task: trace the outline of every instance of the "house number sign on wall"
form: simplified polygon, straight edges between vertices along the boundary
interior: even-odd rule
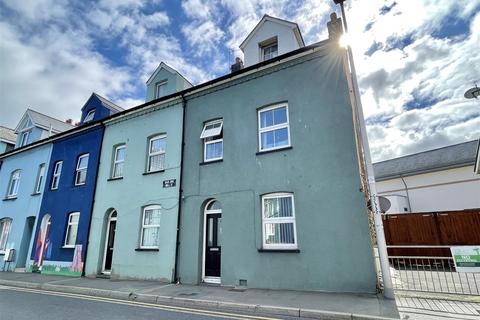
[[[168,188],[177,186],[176,185],[176,179],[171,179],[167,180],[164,180],[163,183],[163,188]]]

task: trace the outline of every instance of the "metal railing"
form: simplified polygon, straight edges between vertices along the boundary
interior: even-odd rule
[[[405,290],[430,292],[456,294],[475,295],[480,295],[480,273],[468,272],[457,272],[452,257],[412,256],[389,256],[392,280],[394,289],[399,290]]]

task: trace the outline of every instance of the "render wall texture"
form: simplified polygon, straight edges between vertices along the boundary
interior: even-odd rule
[[[8,217],[13,219],[9,236],[7,242],[7,248],[12,248],[16,250],[16,257],[15,262],[11,265],[11,270],[17,267],[25,267],[29,262],[28,256],[30,251],[33,237],[30,233],[24,232],[26,225],[27,218],[37,219],[44,191],[45,181],[45,175],[39,195],[34,193],[39,167],[43,162],[48,168],[52,144],[45,144],[1,159],[2,163],[0,171],[0,184],[1,200],[5,199],[10,178],[11,172],[18,169],[21,169],[21,178],[16,199],[0,201],[0,219]],[[3,261],[3,256],[0,254],[0,261]]]
[[[203,220],[203,206],[208,199],[216,198],[222,205],[222,229],[221,284],[229,286],[239,285],[239,279],[247,280],[247,287],[342,292],[375,292],[376,279],[363,194],[359,190],[360,185],[351,112],[347,84],[340,54],[334,49],[326,47],[320,51],[241,78],[224,86],[188,99],[186,110],[183,185],[184,190],[181,214],[179,274],[183,283],[196,284],[202,282]],[[261,195],[274,192],[294,192],[296,223],[299,252],[262,252]],[[292,148],[258,155],[257,109],[280,102],[288,102]],[[202,165],[203,145],[200,135],[205,121],[219,117],[224,119],[224,161]]]
[[[75,245],[82,245],[81,261],[85,261],[85,256],[95,186],[103,131],[103,126],[95,126],[84,131],[56,140],[53,144],[51,156],[46,178],[46,184],[38,218],[37,227],[35,231],[35,239],[37,239],[40,225],[43,217],[48,213],[51,217],[51,223],[49,237],[49,248],[46,252],[42,272],[43,274],[46,265],[54,268],[60,266],[65,268],[72,263],[75,249],[64,247],[69,214],[73,212],[80,212],[78,231]],[[89,158],[85,185],[75,185],[75,178],[78,156],[89,153]],[[61,174],[58,189],[54,190],[51,189],[54,166],[57,161],[63,161]],[[31,259],[35,259],[36,244],[34,245],[31,254]],[[80,275],[82,270],[73,272],[74,275]],[[69,271],[59,270],[63,273]]]
[[[104,137],[90,235],[86,271],[86,276],[94,276],[102,271],[105,248],[105,241],[108,215],[111,209],[117,210],[117,221],[111,274],[112,278],[129,278],[171,281],[173,276],[178,208],[178,195],[179,189],[182,128],[182,119],[183,113],[181,103],[154,111],[151,109],[106,125]],[[161,205],[160,236],[159,251],[139,251],[142,215],[142,208],[152,204]],[[145,174],[147,160],[148,138],[158,134],[167,134],[165,171],[151,174]],[[120,144],[126,144],[126,155],[124,165],[124,178],[117,180],[110,180],[114,148]],[[176,187],[163,188],[163,180],[176,179]]]
[[[407,176],[402,179],[398,178],[380,181],[376,183],[378,194],[386,197],[395,202],[395,196],[408,197],[411,208],[411,212],[423,212],[459,210],[480,208],[480,176],[474,173],[474,165],[463,167],[421,174]],[[386,213],[405,213],[394,206]],[[406,184],[408,191],[404,188]]]

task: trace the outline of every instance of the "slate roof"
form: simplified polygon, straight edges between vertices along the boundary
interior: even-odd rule
[[[115,112],[115,113],[118,112],[124,111],[124,109],[105,98],[95,93],[93,93],[104,105],[106,107],[111,110]]]
[[[6,141],[14,143],[16,142],[16,135],[14,130],[3,126],[0,126],[0,140]]]
[[[373,164],[374,168],[375,178],[378,181],[396,178],[401,176],[405,176],[442,170],[466,166],[475,164],[478,140],[475,140],[467,142],[448,146],[440,148],[405,156],[384,161]]]
[[[72,125],[44,114],[31,109],[27,109],[26,113],[30,116],[30,118],[36,127],[37,126],[49,130],[50,126],[52,127],[53,131],[64,132],[75,127]]]

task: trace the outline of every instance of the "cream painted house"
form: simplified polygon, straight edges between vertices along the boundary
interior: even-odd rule
[[[392,205],[385,213],[392,214],[416,212],[449,211],[480,208],[480,176],[476,170],[478,140],[467,142],[384,161],[374,164],[375,175],[378,195],[387,198]]]

